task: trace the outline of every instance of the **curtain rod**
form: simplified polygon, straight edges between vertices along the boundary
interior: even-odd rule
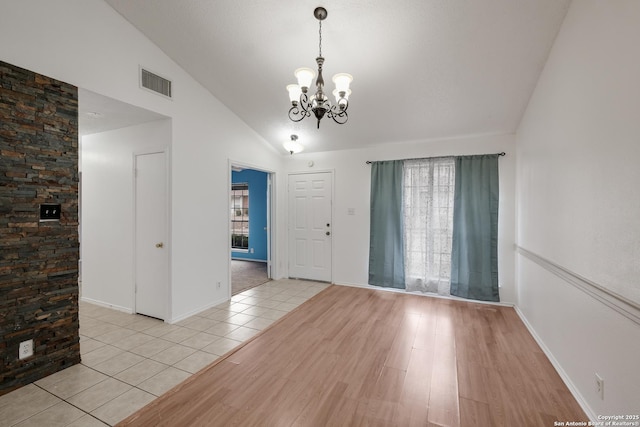
[[[400,159],[397,160],[412,160],[431,159],[445,158],[452,157],[457,157],[459,156],[455,156],[451,155],[453,156],[446,156],[426,157],[416,158]],[[496,155],[500,156],[504,156],[507,154],[504,152],[501,152],[496,154]],[[366,161],[366,164],[370,164],[374,162],[375,161]]]

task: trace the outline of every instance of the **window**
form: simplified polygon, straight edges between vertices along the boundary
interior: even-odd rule
[[[437,293],[441,295],[449,295],[450,287],[451,256],[455,181],[455,159],[451,157],[414,160],[404,161],[403,194],[403,201],[405,256],[405,281],[407,290]]]
[[[249,187],[247,183],[232,183],[230,206],[231,212],[231,248],[237,250],[248,250],[249,246]]]

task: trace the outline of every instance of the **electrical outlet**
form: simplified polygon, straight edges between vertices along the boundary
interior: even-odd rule
[[[20,343],[19,348],[19,359],[21,360],[32,356],[33,354],[33,340],[28,340]]]
[[[217,289],[220,289],[221,287],[221,282],[219,281],[217,281],[216,284]]]
[[[595,374],[596,380],[596,391],[602,400],[604,400],[604,381],[597,373]]]

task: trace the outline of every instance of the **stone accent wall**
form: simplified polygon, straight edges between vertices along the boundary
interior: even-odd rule
[[[78,307],[78,100],[76,87],[0,61],[0,358],[0,395],[80,362]],[[39,222],[39,206],[43,203],[60,203],[62,208],[61,220],[57,222]],[[29,339],[34,340],[34,356],[22,360],[18,359],[19,343]]]

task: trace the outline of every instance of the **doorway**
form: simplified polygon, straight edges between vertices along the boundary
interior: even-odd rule
[[[332,282],[332,214],[333,172],[322,172],[320,173],[305,173],[289,175],[288,211],[289,215],[288,236],[289,270],[289,277],[328,282]]]
[[[273,239],[271,233],[272,209],[272,192],[273,172],[266,171],[236,164],[231,164],[231,174],[229,199],[230,237],[230,271],[231,295],[235,295],[246,290],[271,280],[272,276],[271,247]]]
[[[131,313],[136,312],[138,306],[135,295],[136,247],[135,201],[136,183],[135,172],[136,154],[165,152],[165,163],[170,164],[172,122],[170,118],[87,90],[79,89],[80,170],[82,174],[81,195],[80,250],[81,254],[82,300]],[[171,313],[168,295],[162,317],[169,319]],[[170,224],[171,211],[168,203],[165,208],[166,222]],[[171,255],[166,240],[162,240],[167,257]],[[170,276],[167,272],[167,287],[170,287]]]
[[[168,264],[169,260],[167,239],[168,217],[167,219],[168,205],[167,159],[165,151],[145,153],[135,155],[135,188],[134,192],[135,204],[135,242],[134,263],[135,285],[135,312],[164,320],[167,314],[168,298]]]

